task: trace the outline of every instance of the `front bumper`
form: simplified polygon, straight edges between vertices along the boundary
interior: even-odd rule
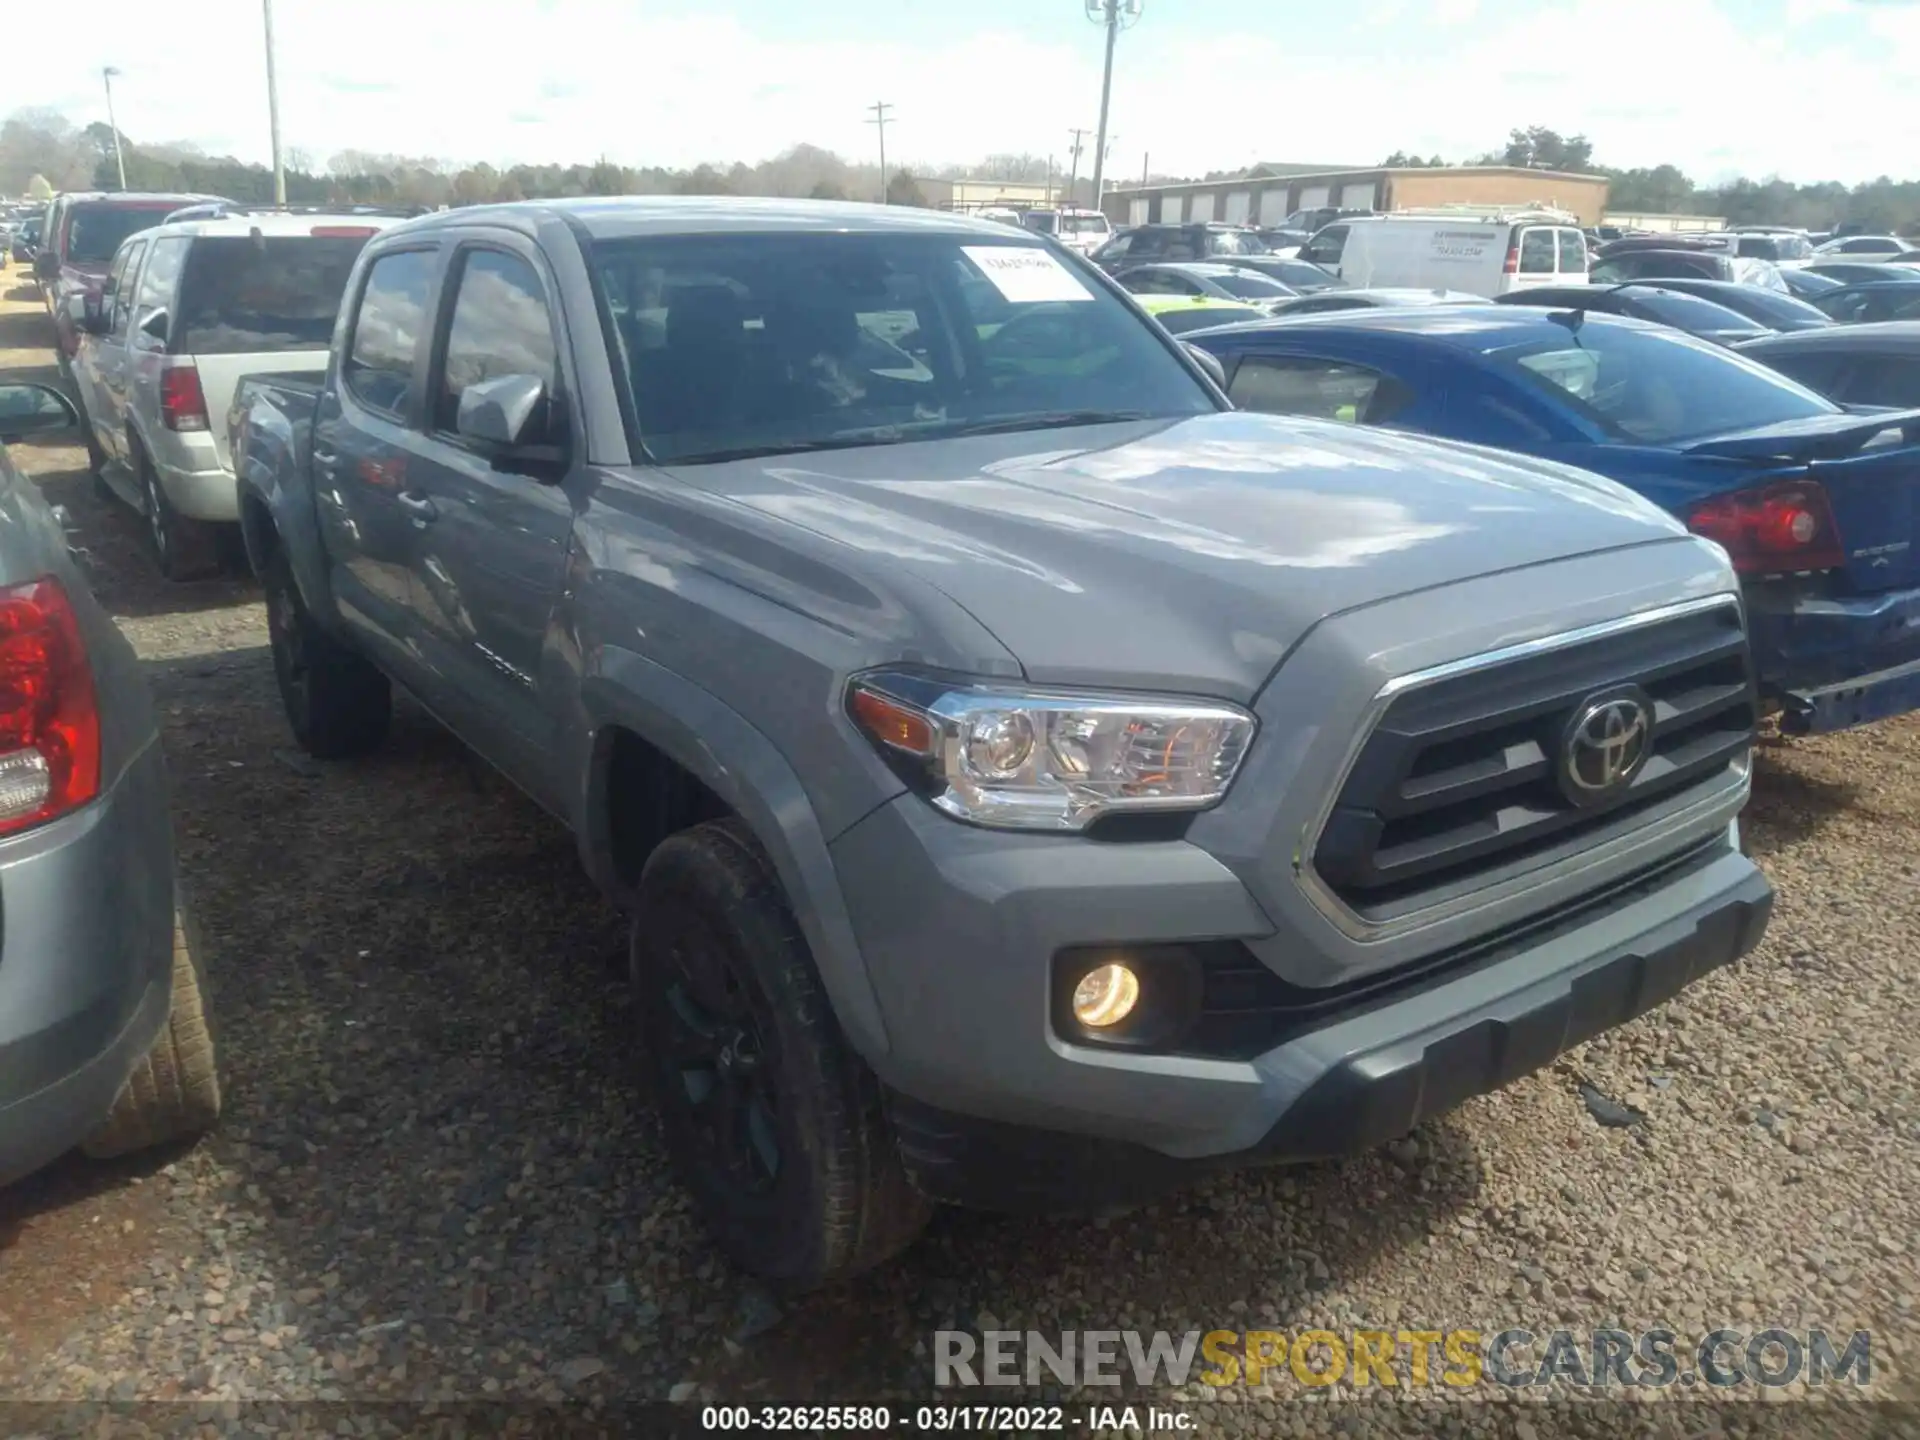
[[[0,1184],[42,1167],[82,1140],[108,1113],[126,1077],[166,1024],[169,1006],[174,902],[172,845],[162,753],[157,739],[148,744],[107,793],[80,812],[0,844],[0,911],[4,916],[4,942],[0,946]]]
[[[1125,1051],[1066,1042],[1053,1030],[1047,996],[1052,956],[1067,946],[1185,941],[1270,933],[1237,879],[1186,842],[1101,845],[1080,840],[1008,847],[1007,838],[957,826],[908,796],[868,818],[835,843],[836,860],[894,1048],[875,1061],[889,1089],[902,1148],[918,1183],[936,1198],[1003,1209],[1050,1210],[1135,1202],[1211,1168],[1321,1158],[1372,1147],[1461,1102],[1539,1068],[1570,1047],[1667,999],[1697,977],[1746,953],[1763,934],[1772,903],[1770,886],[1725,833],[1633,880],[1446,957],[1404,982],[1378,984],[1249,1060]]]
[[[1786,584],[1749,586],[1747,597],[1750,636],[1762,694],[1782,706],[1781,729],[1794,734],[1826,733],[1920,709],[1920,589],[1835,597],[1805,592]]]

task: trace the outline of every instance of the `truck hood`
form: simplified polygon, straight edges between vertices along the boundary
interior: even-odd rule
[[[1236,699],[1250,698],[1289,649],[1322,617],[1491,572],[1684,536],[1678,522],[1617,484],[1571,467],[1376,429],[1237,412],[1199,417],[885,445],[681,468],[684,480],[910,571],[943,592],[994,633],[1038,683],[1175,688]]]

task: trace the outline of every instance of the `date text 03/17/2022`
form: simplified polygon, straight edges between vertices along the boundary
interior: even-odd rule
[[[701,1413],[701,1429],[712,1432],[761,1433],[777,1432],[878,1434],[887,1432],[1017,1434],[1125,1430],[1178,1434],[1196,1429],[1191,1413],[1183,1409],[1123,1404],[1071,1407],[1052,1405],[937,1404],[895,1409],[883,1406],[706,1406]]]

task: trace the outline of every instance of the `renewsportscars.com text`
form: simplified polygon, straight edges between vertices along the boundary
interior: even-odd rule
[[[1216,1388],[1259,1385],[1423,1387],[1540,1386],[1663,1388],[1676,1385],[1714,1388],[1851,1385],[1871,1383],[1871,1334],[1859,1330],[1839,1338],[1824,1330],[1715,1330],[1691,1342],[1669,1329],[1574,1331],[1512,1328],[1490,1333],[1479,1330],[1353,1330],[1137,1332],[943,1331],[934,1334],[934,1381],[937,1386],[1133,1385],[1178,1387],[1193,1381]]]

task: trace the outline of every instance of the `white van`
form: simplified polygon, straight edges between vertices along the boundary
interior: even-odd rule
[[[1396,287],[1457,290],[1490,298],[1532,286],[1587,283],[1588,257],[1585,238],[1574,215],[1540,208],[1509,210],[1463,207],[1434,210],[1412,210],[1338,221],[1316,232],[1300,255],[1357,288]]]

